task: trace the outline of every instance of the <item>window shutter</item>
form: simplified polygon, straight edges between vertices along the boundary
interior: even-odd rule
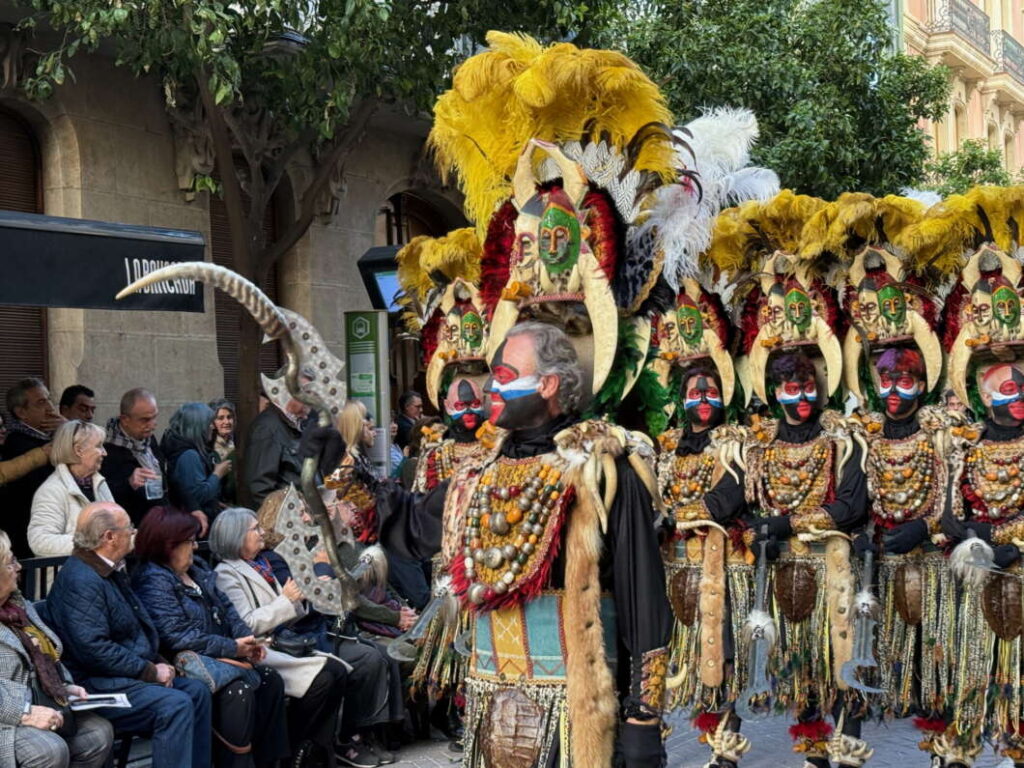
[[[239,391],[239,329],[244,309],[234,300],[219,291],[215,291],[215,305],[218,357],[224,372],[224,397],[234,403],[238,403]],[[231,247],[231,237],[225,205],[221,198],[211,196],[209,209],[210,215],[210,232],[213,260],[216,264],[234,269]],[[282,365],[279,344],[274,342],[263,345],[260,350],[259,368],[261,372],[271,375]],[[277,266],[273,265],[260,288],[274,303],[278,302],[277,277]],[[273,242],[276,235],[273,203],[264,216],[263,227],[267,242]],[[248,206],[248,197],[244,195],[244,204]]]
[[[38,168],[39,157],[33,135],[21,119],[13,114],[0,109],[0,184],[0,209],[40,214],[42,210]],[[28,376],[34,376],[45,379],[48,372],[48,357],[45,308],[35,307],[0,305],[0,336],[3,340],[3,353],[0,357],[0,405],[8,388],[17,381]]]

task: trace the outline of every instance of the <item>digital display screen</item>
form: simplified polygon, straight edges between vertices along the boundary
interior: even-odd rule
[[[381,296],[386,305],[387,312],[397,312],[402,308],[393,300],[400,289],[397,273],[397,269],[396,271],[375,272],[374,277]]]

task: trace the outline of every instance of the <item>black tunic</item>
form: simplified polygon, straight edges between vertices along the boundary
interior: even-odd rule
[[[615,604],[620,647],[617,680],[624,717],[646,718],[657,714],[649,711],[640,702],[643,653],[668,646],[673,619],[666,595],[665,577],[659,553],[654,508],[649,492],[624,456],[616,461],[618,480],[616,496],[608,512],[608,523],[600,565],[602,588],[612,594]],[[383,486],[377,508],[382,517],[382,543],[403,555],[420,559],[429,557],[441,549],[442,517],[447,480],[425,495],[410,494],[392,482]],[[501,455],[510,458],[526,458],[554,452],[554,435],[576,420],[561,415],[539,428],[511,432],[502,444]],[[565,553],[560,552],[552,568],[550,587],[556,589],[564,585]]]
[[[733,466],[732,468],[739,480],[737,481],[730,472],[726,471],[710,491],[703,497],[705,505],[714,522],[724,527],[735,520],[743,516],[747,508],[744,492],[744,475],[740,468]],[[687,430],[679,440],[675,453],[679,456],[699,455],[705,451],[711,442],[711,429],[695,433]]]

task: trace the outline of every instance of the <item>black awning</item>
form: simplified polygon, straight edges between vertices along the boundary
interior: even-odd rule
[[[190,280],[164,281],[117,302],[114,297],[119,291],[135,280],[161,267],[178,262],[204,260],[204,237],[198,232],[146,227],[5,211],[0,211],[0,304],[95,309],[203,312],[203,284]]]

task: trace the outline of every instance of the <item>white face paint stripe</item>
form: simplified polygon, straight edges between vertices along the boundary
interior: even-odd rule
[[[489,391],[500,395],[503,400],[508,401],[533,394],[538,390],[540,383],[540,378],[537,374],[518,378],[506,383],[502,383],[492,379]]]

